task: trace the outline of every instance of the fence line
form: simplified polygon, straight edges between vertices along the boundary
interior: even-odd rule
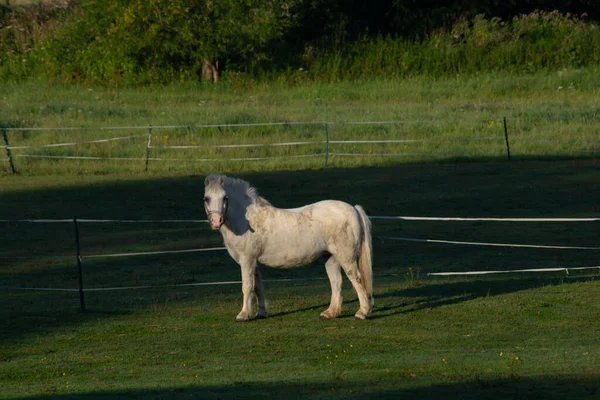
[[[84,144],[104,143],[107,142],[125,140],[139,137],[143,137],[146,135],[131,135],[129,136],[121,137],[104,139],[92,140],[93,141],[75,142],[61,143],[41,145],[37,146],[0,146],[6,149],[12,149],[10,150],[19,149],[32,149],[43,148],[62,147],[79,145]]]
[[[594,266],[590,267],[565,267],[551,268],[529,269],[525,269],[507,270],[503,271],[499,270],[485,271],[477,271],[455,272],[446,272],[428,273],[427,276],[434,276],[475,275],[501,274],[508,273],[519,273],[542,272],[554,272],[563,271],[568,274],[570,270],[581,270],[598,269],[600,273],[600,266]]]
[[[264,147],[287,146],[303,145],[312,144],[324,144],[326,141],[304,141],[302,142],[292,142],[272,143],[250,144],[228,145],[190,145],[158,146],[150,146],[150,148],[167,149],[179,149],[202,148],[245,148]]]
[[[241,281],[214,281],[212,282],[203,282],[183,284],[148,285],[137,286],[113,287],[87,288],[82,289],[83,292],[114,291],[119,290],[151,289],[156,288],[185,287],[204,286],[212,286],[236,284],[241,284]],[[38,291],[78,292],[81,290],[77,288],[54,288],[32,287],[9,287],[5,286],[0,288],[7,290]],[[267,283],[272,282],[284,282],[307,281],[325,280],[329,278],[320,278],[299,278],[293,279],[289,278],[271,279],[263,279],[262,281]]]
[[[552,222],[556,223],[561,222],[593,222],[600,221],[600,217],[563,218],[564,217],[552,218],[537,218],[525,217],[521,218],[509,217],[505,218],[497,217],[440,217],[418,216],[369,216],[369,219],[394,220],[421,221],[442,221],[475,222]],[[209,221],[206,219],[104,219],[78,218],[77,221],[81,223],[204,223]],[[0,219],[0,222],[21,223],[73,223],[72,218],[53,219],[47,218],[40,218],[36,219]]]
[[[479,242],[456,241],[432,239],[411,238],[403,237],[386,237],[378,236],[377,239],[384,240],[402,241],[411,242],[462,245],[472,246],[495,247],[530,248],[564,250],[600,250],[600,247],[576,246],[542,245],[518,244]],[[104,258],[125,257],[150,255],[173,254],[219,251],[226,250],[226,247],[215,247],[211,248],[203,248],[191,249],[138,252],[103,254],[82,255],[79,257],[83,259],[96,258]],[[26,256],[18,256],[0,255],[0,259],[33,259],[56,258],[68,258],[73,256],[65,255],[38,256],[34,255]]]
[[[80,300],[80,307],[82,311],[86,310],[84,295],[85,291],[100,291],[149,288],[153,286],[135,286],[116,288],[100,288],[84,289],[83,280],[83,276],[82,259],[86,259],[114,257],[124,257],[154,255],[191,253],[200,252],[221,251],[226,250],[226,247],[220,247],[193,249],[155,251],[121,253],[103,254],[95,254],[82,256],[80,250],[80,241],[77,217],[73,217],[72,221],[64,219],[58,220],[19,220],[29,222],[64,222],[68,221],[73,223],[75,229],[76,249],[76,257],[78,269],[78,273],[79,289],[45,288],[32,288],[6,287],[3,289],[26,290],[65,291],[78,292]],[[566,246],[529,245],[517,244],[491,243],[450,241],[444,240],[395,237],[382,237],[379,239],[397,240],[415,242],[438,243],[483,246],[534,248],[555,249],[600,250],[600,247]],[[523,272],[525,271],[513,270],[511,271],[474,271],[458,273],[453,273],[449,272],[436,274],[452,275],[483,274],[496,273]],[[545,268],[547,269],[527,270],[527,272],[543,272],[565,270],[568,274],[568,269],[564,268]],[[186,284],[192,286],[222,284],[223,283],[208,283]],[[106,222],[114,222],[119,220],[108,220],[86,220],[97,222],[101,221]],[[588,269],[594,267],[577,267],[577,269]],[[0,258],[13,258],[2,255]],[[181,285],[163,285],[166,287]],[[53,256],[53,258],[61,257],[63,256]],[[124,221],[134,221],[132,220],[121,220]]]
[[[526,217],[520,218],[510,217],[506,218],[496,217],[446,217],[412,216],[369,216],[369,219],[394,220],[421,221],[452,221],[475,222],[552,222],[556,223],[561,222],[593,222],[600,221],[600,217],[560,218],[534,218]],[[81,223],[207,223],[208,219],[104,219],[78,218],[77,221]],[[53,219],[45,218],[40,218],[36,219],[0,219],[0,222],[21,223],[73,223],[72,218]]]
[[[259,123],[227,124],[208,124],[186,125],[165,125],[119,126],[97,127],[62,127],[40,128],[41,127],[2,128],[8,131],[66,131],[89,130],[129,130],[168,129],[184,129],[207,128],[249,127],[268,126],[284,126],[307,125],[322,125],[328,123],[324,121],[298,121],[294,122]]]
[[[324,155],[319,153],[315,153],[313,154],[292,155],[264,157],[228,158],[199,158],[192,159],[186,158],[176,158],[144,157],[138,158],[130,157],[106,157],[84,156],[59,156],[45,155],[23,154],[19,154],[13,155],[13,157],[51,159],[94,160],[108,160],[131,161],[175,161],[198,162],[213,162],[236,161],[262,161],[270,159],[290,159],[297,158],[320,157]]]
[[[86,259],[89,258],[119,257],[139,256],[150,255],[170,254],[187,253],[200,252],[217,251],[226,250],[226,247],[216,247],[212,248],[187,249],[181,250],[172,250],[158,251],[144,252],[124,253],[104,254],[86,255],[82,255],[82,258]]]
[[[287,146],[317,144],[324,144],[328,141],[298,141],[296,142],[286,142],[247,144],[213,145],[184,145],[162,146],[147,146],[150,148],[186,149],[197,148],[242,148]],[[105,143],[107,142],[124,140],[141,137],[146,137],[146,135],[132,135],[122,137],[92,140],[93,141],[73,142],[59,143],[31,146],[0,146],[0,148],[15,150],[16,149],[29,149],[48,148],[73,146],[85,144]],[[391,139],[387,140],[332,140],[328,142],[331,144],[367,144],[412,143],[437,142],[442,142],[445,140],[435,139]],[[467,137],[451,138],[451,140],[472,140],[479,141],[504,140],[503,136],[492,136],[488,137]]]
[[[111,287],[87,288],[80,289],[78,288],[55,288],[33,287],[18,287],[2,286],[0,289],[6,290],[29,291],[73,292],[89,292],[112,291],[128,290],[151,289],[182,287],[215,286],[236,284],[241,284],[241,281],[213,281],[211,282],[202,282],[182,284],[150,285]],[[448,272],[428,273],[427,276],[442,276],[465,275],[482,275],[495,274],[518,273],[553,272],[558,272],[563,271],[568,274],[570,270],[585,270],[598,269],[600,272],[600,266],[593,266],[591,267],[570,267],[548,268],[530,269],[510,270],[502,271],[498,270],[486,271]],[[300,282],[325,280],[329,278],[317,278],[291,278],[269,279],[263,279],[263,282],[269,283],[276,282]],[[384,276],[398,276],[398,274],[387,274]],[[380,276],[375,275],[376,278]]]
[[[416,124],[429,123],[441,123],[444,121],[437,119],[428,119],[426,120],[398,120],[376,121],[300,121],[278,122],[227,124],[204,124],[182,125],[152,125],[130,126],[81,127],[10,127],[2,128],[8,131],[65,131],[88,130],[134,130],[138,129],[142,130],[155,129],[185,129],[208,128],[225,128],[248,127],[271,126],[319,125],[327,124],[332,125],[388,125],[418,123]],[[486,124],[491,121],[498,122],[502,122],[502,119],[485,119]],[[520,118],[512,118],[517,120]]]
[[[98,143],[129,139],[145,135],[131,135],[126,137],[103,139],[81,142],[58,143],[35,146],[10,146],[6,135],[6,131],[55,131],[98,130],[102,131],[113,130],[146,130],[150,132],[144,158],[132,157],[110,157],[74,155],[17,154],[13,158],[88,160],[145,161],[145,171],[148,171],[149,161],[201,162],[258,161],[288,159],[325,156],[325,167],[327,167],[329,155],[340,157],[417,157],[432,153],[440,155],[437,151],[405,153],[373,153],[370,149],[368,153],[354,153],[344,152],[330,153],[330,145],[337,144],[373,144],[416,143],[470,140],[480,141],[505,140],[508,159],[511,159],[506,117],[491,120],[503,124],[505,136],[470,137],[439,139],[388,139],[356,140],[329,140],[329,125],[336,125],[345,126],[421,123],[443,122],[439,120],[408,120],[329,122],[325,121],[306,121],[259,123],[225,124],[170,125],[154,126],[150,125],[140,126],[84,127],[30,128],[2,128],[5,139],[5,148],[8,153],[12,149],[29,149],[62,147],[93,143]],[[322,125],[325,129],[326,141],[300,141],[277,143],[206,145],[189,145],[151,146],[151,134],[153,129],[171,129],[230,128],[272,126],[298,126],[300,125]],[[194,159],[165,157],[150,157],[151,148],[161,149],[228,148],[249,148],[311,145],[321,144],[325,145],[324,153],[305,154],[292,156],[254,156],[230,158],[198,158]],[[600,150],[588,149],[581,151],[572,151],[583,154],[597,154]],[[12,173],[17,173],[9,155]],[[559,142],[546,140],[533,140],[539,142]],[[457,155],[450,152],[441,155]],[[593,145],[589,142],[586,146]],[[517,138],[517,140],[528,140]]]
[[[64,131],[87,130],[132,130],[139,129],[148,130],[149,128],[156,129],[185,129],[208,128],[225,128],[248,127],[273,126],[317,125],[322,125],[326,124],[333,125],[370,125],[395,124],[418,123],[426,123],[441,122],[443,121],[431,119],[433,120],[404,120],[382,121],[352,121],[348,122],[340,121],[298,121],[282,122],[260,123],[224,124],[206,124],[184,125],[165,125],[119,126],[97,127],[52,127],[48,128],[34,127],[5,127],[6,131]]]
[[[498,218],[494,217],[490,218],[486,217],[430,217],[408,216],[369,216],[370,219],[397,220],[422,221],[455,221],[478,222],[482,221],[493,222],[589,222],[600,221],[600,217],[596,218],[595,217],[571,218]]]
[[[541,245],[518,244],[500,243],[480,242],[458,241],[431,239],[408,238],[404,237],[378,237],[381,239],[400,241],[447,244],[460,245],[477,246],[500,247],[528,248],[553,249],[578,250],[600,250],[600,247],[572,246]]]

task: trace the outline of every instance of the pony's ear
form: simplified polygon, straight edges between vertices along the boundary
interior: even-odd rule
[[[219,185],[222,186],[224,185],[224,178],[221,176],[219,176],[218,181]]]
[[[207,176],[205,179],[204,184],[205,182],[205,186],[208,186],[212,179],[211,180],[211,176]]]

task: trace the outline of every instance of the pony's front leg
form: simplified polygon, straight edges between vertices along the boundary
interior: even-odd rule
[[[249,320],[252,313],[252,301],[255,288],[256,268],[256,259],[241,259],[240,263],[242,279],[242,284],[243,302],[242,309],[236,318],[236,321],[240,322]]]

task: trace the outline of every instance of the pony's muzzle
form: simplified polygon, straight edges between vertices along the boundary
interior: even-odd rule
[[[222,214],[216,213],[211,213],[210,216],[209,221],[212,229],[215,230],[219,230],[223,224],[224,223],[224,219]]]

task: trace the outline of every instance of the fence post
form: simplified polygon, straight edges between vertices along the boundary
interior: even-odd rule
[[[148,169],[149,159],[152,134],[152,126],[149,126],[149,131],[148,138],[146,155],[145,166],[145,170],[147,173]]]
[[[17,173],[12,159],[12,155],[8,139],[6,127],[2,127],[2,133],[4,141],[6,147],[5,147],[8,159],[12,173],[15,174]]]
[[[507,127],[507,122],[506,117],[503,117],[503,122],[504,128],[505,138],[507,153],[508,160],[510,161],[511,158],[510,151],[509,141]]]
[[[325,122],[325,129],[326,139],[325,158],[325,168],[329,167],[328,166],[329,148],[329,135],[328,124],[329,123]]]
[[[76,249],[76,255],[78,271],[79,293],[81,311],[86,311],[83,288],[82,265],[81,261],[80,248],[79,233],[77,219],[76,217],[73,217],[74,229],[75,233]]]

